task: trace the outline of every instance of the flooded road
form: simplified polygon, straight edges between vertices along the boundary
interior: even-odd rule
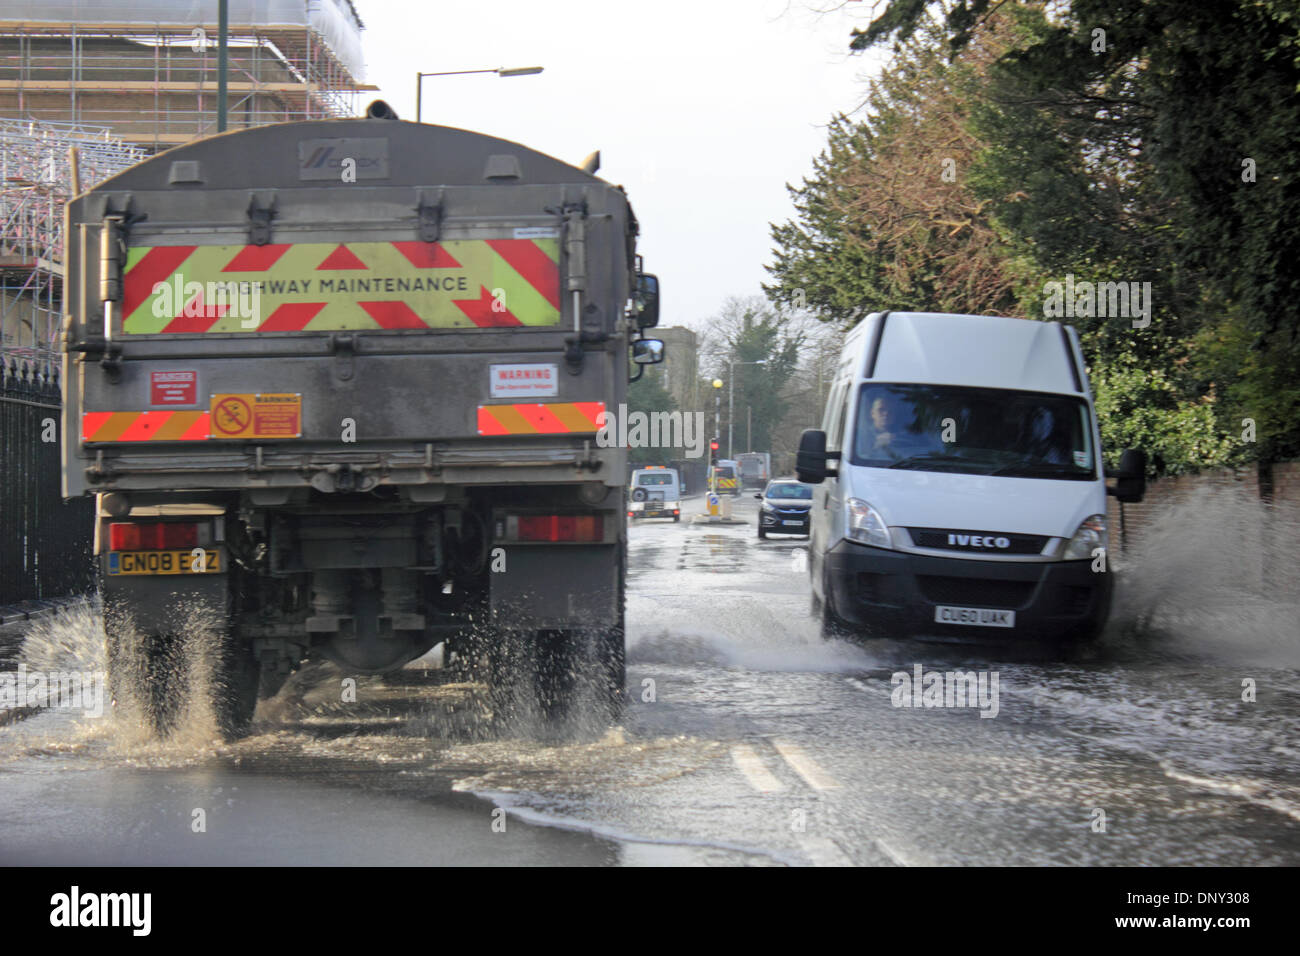
[[[631,532],[628,608],[628,709],[621,725],[605,733],[494,726],[481,689],[431,665],[409,668],[399,679],[361,679],[355,703],[340,700],[341,673],[326,665],[307,667],[276,699],[260,704],[252,737],[233,745],[220,743],[202,715],[192,715],[167,742],[151,742],[128,720],[65,708],[0,714],[0,863],[569,864],[573,865],[1300,864],[1300,641],[1291,609],[1196,585],[1197,560],[1140,577],[1101,643],[1069,657],[886,641],[865,645],[823,640],[810,616],[803,539],[756,539],[752,498],[737,504],[745,525],[638,524]],[[85,607],[31,626],[0,668],[100,667],[95,614]],[[943,682],[966,672],[977,678],[967,699]]]

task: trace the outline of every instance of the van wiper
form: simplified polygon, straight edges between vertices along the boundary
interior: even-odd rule
[[[937,455],[928,453],[909,456],[898,460],[885,467],[892,469],[899,468],[908,468],[918,464],[925,464],[941,462],[950,462],[963,463],[962,459],[947,455]]]
[[[1069,464],[1040,462],[1036,463],[1026,463],[1022,462],[1002,466],[989,473],[990,476],[1007,476],[1015,474],[1026,476],[1068,476],[1091,477],[1090,473],[1085,470]]]

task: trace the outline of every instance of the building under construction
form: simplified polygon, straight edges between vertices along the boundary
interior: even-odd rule
[[[0,361],[18,355],[48,362],[60,327],[63,206],[77,187],[71,180],[69,147],[77,147],[80,187],[85,188],[157,151],[217,133],[218,0],[0,0],[0,291]],[[228,33],[227,129],[235,129],[287,121],[356,115],[358,95],[364,91],[360,22],[352,0],[229,0]]]

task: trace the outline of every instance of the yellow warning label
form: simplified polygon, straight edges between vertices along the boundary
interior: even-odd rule
[[[301,437],[302,405],[300,393],[211,394],[210,405],[210,437],[214,439],[260,439]]]

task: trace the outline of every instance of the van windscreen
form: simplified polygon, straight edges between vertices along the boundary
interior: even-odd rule
[[[1091,426],[1086,403],[1074,397],[1042,393],[958,386],[868,383],[860,388],[851,463],[875,467],[1051,479],[1091,480],[1096,478]]]

